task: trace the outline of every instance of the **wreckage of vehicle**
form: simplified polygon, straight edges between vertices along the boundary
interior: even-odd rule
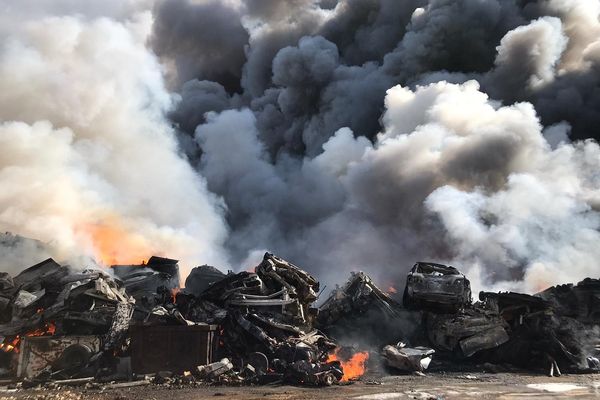
[[[552,287],[534,295],[508,292],[500,293],[482,292],[479,296],[480,301],[473,304],[459,293],[471,293],[466,278],[454,268],[428,262],[426,268],[422,267],[423,263],[417,263],[410,272],[407,280],[405,292],[409,297],[409,306],[413,309],[420,309],[423,313],[423,329],[428,340],[422,342],[436,350],[439,355],[453,363],[469,362],[511,366],[525,369],[546,371],[550,376],[560,375],[561,371],[576,372],[598,371],[600,366],[598,359],[600,344],[598,337],[600,281],[588,278],[576,285],[569,284]],[[439,292],[453,285],[447,276],[454,277],[466,289],[456,290],[451,309],[446,308],[448,302],[440,301]],[[422,275],[420,282],[420,294],[414,297],[415,271]],[[431,287],[431,296],[426,292],[425,287]],[[415,298],[424,299],[415,303]]]
[[[406,286],[403,296],[403,304],[408,308],[424,306],[428,304],[435,304],[442,305],[458,309],[471,303],[471,292],[470,283],[466,276],[453,267],[435,263],[427,262],[417,262],[412,268],[409,273],[406,280]]]
[[[108,269],[97,268],[77,269],[59,264],[50,258],[21,272],[18,276],[0,273],[0,360],[3,374],[26,386],[60,382],[102,382],[120,380],[138,384],[257,384],[278,382],[305,385],[329,385],[358,379],[379,361],[388,373],[424,373],[427,369],[480,364],[512,365],[555,375],[565,372],[584,372],[598,370],[598,340],[600,281],[588,278],[576,285],[559,285],[534,295],[482,292],[478,303],[471,303],[469,280],[455,268],[432,263],[417,263],[410,272],[406,284],[404,301],[408,308],[378,287],[365,272],[352,273],[345,284],[335,288],[319,307],[315,306],[321,286],[315,277],[295,265],[267,252],[253,272],[225,273],[206,265],[193,269],[180,289],[178,261],[156,256],[139,265],[121,265]]]

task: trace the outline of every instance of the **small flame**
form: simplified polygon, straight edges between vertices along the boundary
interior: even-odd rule
[[[387,293],[390,294],[395,294],[397,293],[397,289],[395,287],[391,286],[389,286],[387,290]]]
[[[23,335],[27,337],[42,336],[53,335],[56,331],[56,326],[53,322],[49,322],[42,327],[29,332]],[[0,350],[7,352],[13,352],[18,353],[19,351],[20,344],[22,340],[21,336],[17,335],[17,336],[10,340],[5,339],[3,343],[0,344]]]
[[[171,288],[171,295],[172,303],[175,304],[176,304],[176,302],[177,294],[181,291],[181,287]]]
[[[327,362],[339,361],[343,369],[343,376],[341,380],[343,382],[354,380],[360,377],[365,373],[366,369],[366,363],[369,358],[369,354],[367,351],[363,352],[358,352],[352,355],[349,359],[345,361],[341,359],[338,354],[340,349],[338,347],[334,353],[329,355]]]

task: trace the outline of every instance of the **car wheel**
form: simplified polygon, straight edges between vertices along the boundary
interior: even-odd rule
[[[325,386],[330,386],[334,384],[336,380],[335,376],[332,374],[328,372],[323,376],[322,381]]]

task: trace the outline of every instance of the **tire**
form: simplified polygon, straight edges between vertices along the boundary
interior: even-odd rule
[[[322,378],[322,384],[326,386],[330,386],[334,384],[336,380],[335,376],[331,373],[327,372]]]

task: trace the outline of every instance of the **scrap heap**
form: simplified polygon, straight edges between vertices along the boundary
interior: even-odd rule
[[[221,328],[221,346],[218,351],[232,361],[232,367],[259,380],[269,380],[280,379],[295,383],[328,384],[341,380],[343,373],[339,361],[327,362],[328,354],[337,346],[323,334],[314,328],[316,309],[310,307],[317,298],[319,283],[314,277],[292,264],[267,252],[262,262],[256,267],[255,272],[243,272],[220,277],[212,268],[204,266],[193,272],[188,280],[194,283],[176,296],[176,302],[186,320],[198,322],[218,324]],[[203,282],[203,277],[210,282]]]
[[[313,385],[328,385],[362,376],[371,354],[390,370],[422,374],[431,364],[443,369],[470,363],[507,364],[529,369],[546,369],[552,376],[564,371],[582,372],[599,370],[600,280],[588,278],[576,285],[558,285],[535,295],[481,292],[477,303],[472,304],[469,280],[455,268],[432,263],[416,263],[410,272],[403,298],[404,306],[376,286],[364,272],[353,273],[345,286],[337,287],[318,309],[313,307],[321,287],[311,274],[268,252],[253,272],[225,273],[205,264],[192,270],[183,289],[179,288],[178,261],[154,256],[141,265],[118,265],[107,271],[95,269],[77,270],[48,259],[27,269],[14,277],[0,272],[0,373],[33,383],[87,377],[96,381],[139,378],[148,383],[147,374],[153,374],[154,382],[255,383],[282,382]],[[357,349],[379,349],[375,352],[361,352]]]
[[[370,348],[378,348],[391,342],[414,335],[414,331],[420,322],[421,316],[420,312],[412,312],[405,309],[388,294],[377,287],[370,277],[363,272],[352,273],[345,286],[335,288],[319,308],[317,321],[321,329],[334,338],[343,339],[348,342],[357,343]]]
[[[13,278],[6,273],[0,273],[0,347],[3,351],[2,357],[5,365],[15,361],[14,354],[21,353],[17,376],[22,377],[43,374],[50,376],[72,376],[84,371],[88,364],[95,362],[102,364],[102,354],[116,351],[123,343],[133,311],[134,300],[125,292],[125,288],[103,271],[97,270],[75,271],[68,267],[62,266],[50,258],[25,270]],[[35,347],[42,341],[36,337],[50,336],[71,337],[71,342],[47,344],[58,348],[53,353],[57,357],[41,367],[32,363],[30,358],[24,359],[24,353],[35,352]],[[66,346],[72,346],[71,350],[64,352]]]
[[[486,308],[497,312],[506,323],[509,336],[505,342],[489,355],[496,362],[504,362],[528,369],[534,369],[547,366],[550,376],[561,375],[561,370],[571,372],[586,372],[600,369],[600,364],[598,360],[600,342],[597,333],[600,322],[600,280],[587,278],[576,285],[571,284],[555,286],[534,295],[529,295],[514,293],[480,293],[480,297]]]
[[[560,375],[560,371],[581,372],[599,370],[597,328],[600,322],[600,281],[588,278],[577,284],[555,286],[534,295],[507,292],[501,293],[481,292],[477,304],[466,301],[462,293],[470,293],[470,286],[464,286],[461,292],[456,291],[456,281],[467,282],[465,277],[454,269],[452,273],[439,273],[440,269],[425,273],[420,272],[419,266],[423,264],[438,265],[430,263],[417,263],[409,275],[404,299],[408,297],[410,306],[423,312],[423,330],[425,334],[421,342],[432,347],[447,361],[446,367],[467,362],[514,366],[531,370],[547,370],[551,376]],[[416,292],[415,277],[418,273],[419,287],[429,288],[419,293],[421,300],[416,307],[411,295]],[[436,285],[429,285],[429,281],[435,281]]]
[[[14,278],[5,273],[0,275],[0,338],[4,365],[17,364],[17,377],[41,381],[51,379],[109,375],[114,376],[121,359],[129,359],[134,371],[139,373],[169,371],[176,374],[194,373],[199,380],[226,382],[257,382],[278,380],[315,385],[336,383],[344,376],[340,361],[328,361],[328,356],[337,346],[314,327],[316,311],[311,305],[318,297],[319,283],[313,276],[288,262],[268,253],[255,271],[224,275],[214,268],[206,266],[197,268],[188,279],[189,287],[179,293],[178,261],[154,256],[141,265],[119,265],[112,268],[113,277],[99,270],[76,271],[49,259],[26,270]],[[26,346],[21,345],[22,337],[43,336],[44,341],[29,341]],[[43,352],[45,363],[31,355]],[[50,351],[42,350],[44,346],[56,346]]]

